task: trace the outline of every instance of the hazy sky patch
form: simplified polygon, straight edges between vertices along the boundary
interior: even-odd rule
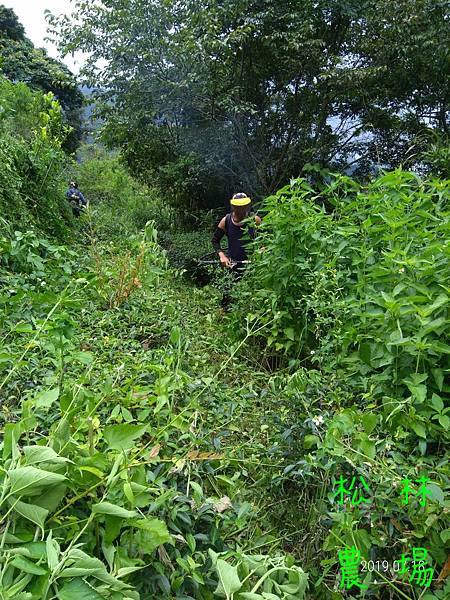
[[[27,37],[39,48],[43,47],[47,49],[49,55],[56,58],[60,58],[55,46],[44,40],[47,34],[47,24],[44,13],[46,9],[50,10],[54,14],[70,13],[73,6],[69,0],[0,0],[5,6],[14,10],[23,26],[25,27]],[[63,60],[74,73],[78,73],[79,69],[83,62],[83,56],[80,52],[73,57],[69,55]]]

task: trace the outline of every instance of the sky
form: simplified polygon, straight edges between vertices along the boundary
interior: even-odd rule
[[[14,10],[23,26],[25,27],[27,37],[33,42],[36,47],[43,47],[47,49],[49,55],[56,58],[60,58],[55,46],[44,40],[47,34],[47,24],[45,19],[44,12],[47,9],[56,14],[67,13],[71,12],[71,4],[70,0],[0,0],[5,6]],[[77,74],[83,62],[83,54],[76,54],[74,58],[70,55],[62,59],[72,71]]]

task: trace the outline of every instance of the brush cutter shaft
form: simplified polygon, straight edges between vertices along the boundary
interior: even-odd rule
[[[216,265],[220,264],[218,260],[201,260],[201,258],[198,262],[200,263],[198,264],[212,264]],[[251,262],[249,261],[235,261],[237,262],[231,261],[230,263],[232,267],[239,264],[248,264]]]
[[[220,265],[216,251],[211,253],[207,254],[197,260],[197,263],[201,265]],[[247,260],[243,261],[234,261],[230,259],[231,268],[240,264],[248,264],[252,261]]]

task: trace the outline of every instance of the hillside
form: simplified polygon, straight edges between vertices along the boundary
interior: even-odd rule
[[[442,43],[449,24],[443,4],[402,0],[402,10],[386,0],[372,2],[212,1],[208,3],[132,0],[73,1],[71,15],[45,18],[62,52],[89,51],[84,83],[68,77],[77,90],[100,90],[95,107],[103,126],[83,146],[75,139],[63,104],[52,91],[20,80],[36,56],[12,10],[0,6],[0,44],[10,49],[9,73],[0,77],[0,600],[450,600],[450,527],[449,281],[450,197],[447,92],[448,49]],[[76,181],[89,204],[72,209],[66,194],[68,181]]]

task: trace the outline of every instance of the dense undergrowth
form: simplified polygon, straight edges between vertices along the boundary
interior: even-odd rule
[[[128,598],[150,597],[207,598],[272,591],[285,599],[302,596],[308,579],[292,558],[276,551],[281,543],[260,529],[256,503],[247,502],[237,491],[247,458],[240,452],[228,452],[225,432],[256,392],[240,383],[244,367],[239,366],[230,374],[237,348],[230,352],[228,343],[216,344],[213,322],[200,299],[192,305],[193,294],[181,285],[178,274],[168,269],[166,256],[156,242],[156,231],[147,219],[156,213],[163,227],[164,207],[150,191],[131,180],[115,158],[89,157],[77,174],[94,208],[75,224],[64,198],[64,177],[75,169],[59,149],[66,130],[61,126],[59,105],[49,97],[31,93],[26,86],[1,82],[3,126],[1,141],[5,154],[1,194],[4,219],[0,247],[0,326],[2,342],[0,354],[1,439],[0,498],[0,596],[17,600]],[[211,430],[205,415],[205,406],[218,417]],[[226,391],[214,377],[223,372]],[[64,235],[74,242],[71,246],[60,245]],[[216,368],[211,369],[211,356],[216,358]],[[224,399],[233,397],[233,404],[228,407]]]
[[[428,549],[436,570],[445,563],[448,473],[444,400],[446,389],[443,377],[431,372],[435,386],[429,403],[412,396],[424,389],[407,381],[403,390],[413,388],[397,405],[377,404],[377,386],[388,385],[392,378],[367,371],[357,376],[338,369],[363,369],[360,352],[339,358],[332,346],[334,371],[324,362],[317,366],[321,338],[297,354],[303,365],[289,364],[271,374],[257,364],[264,350],[259,339],[271,340],[273,317],[249,315],[245,337],[240,340],[231,316],[232,335],[217,318],[218,293],[212,288],[190,289],[168,265],[151,224],[142,233],[105,240],[96,234],[103,216],[109,222],[108,204],[98,204],[95,222],[85,221],[83,251],[59,246],[33,234],[18,234],[2,247],[2,329],[5,333],[2,355],[2,412],[6,423],[3,450],[3,534],[3,583],[8,597],[49,598],[98,593],[92,597],[134,598],[139,591],[143,597],[211,598],[221,596],[220,579],[232,598],[256,598],[259,591],[281,598],[301,598],[306,579],[295,563],[310,571],[309,598],[345,597],[338,589],[337,549],[355,544],[366,558],[394,560],[418,539]],[[337,507],[332,484],[339,475],[364,475],[372,493],[369,506]],[[418,598],[420,594],[407,581],[390,574],[365,594],[368,598]],[[425,472],[430,478],[430,496],[424,509],[415,498],[406,508],[397,490],[402,477],[418,478]],[[261,259],[267,261],[276,243],[269,230],[264,239],[266,250]],[[315,214],[319,214],[305,194],[300,201]],[[442,590],[424,597],[445,598]],[[237,594],[243,579],[247,595]],[[369,382],[363,391],[358,390],[365,376]],[[260,284],[262,293],[277,292]],[[434,361],[432,370],[447,368]],[[394,416],[408,407],[400,420]]]
[[[227,440],[232,424],[258,392],[242,383],[245,373],[225,344],[215,343],[212,321],[202,306],[202,292],[193,307],[175,275],[166,269],[166,259],[155,243],[155,231],[148,225],[143,237],[130,241],[129,254],[116,256],[110,244],[93,243],[84,256],[41,239],[34,245],[27,236],[16,241],[15,262],[3,273],[8,282],[2,293],[2,331],[6,332],[2,354],[2,411],[5,418],[1,506],[4,526],[2,538],[2,581],[4,598],[137,598],[140,591],[143,597],[212,598],[241,590],[277,590],[280,598],[301,598],[307,578],[291,559],[272,551],[280,546],[280,541],[259,531],[256,506],[238,495],[239,479],[263,459],[263,447],[251,459],[243,449],[228,447]],[[206,323],[191,330],[194,306]],[[42,262],[37,271],[27,265]],[[216,367],[211,368],[211,356],[216,357]],[[215,378],[223,372],[223,382]]]
[[[68,158],[60,148],[70,131],[63,122],[61,107],[52,95],[33,92],[24,84],[13,84],[0,75],[0,231],[14,231],[14,227],[28,229],[33,226],[53,237],[64,239],[70,233],[69,224],[72,216],[64,199],[64,174],[67,169]]]
[[[63,178],[67,165],[58,149],[60,130],[27,126],[13,138],[5,126],[0,143],[19,146],[33,164],[49,172],[43,183],[15,166],[3,174],[2,195],[6,218],[0,241],[0,418],[2,433],[0,473],[0,598],[22,600],[181,599],[280,600],[365,598],[427,600],[447,598],[450,592],[445,565],[449,554],[448,385],[448,180],[421,181],[407,172],[385,174],[364,188],[349,178],[334,177],[328,185],[316,190],[300,179],[267,200],[251,272],[240,285],[235,311],[224,319],[218,312],[219,291],[211,286],[196,288],[180,276],[186,261],[207,252],[205,233],[174,233],[175,217],[158,193],[131,180],[117,158],[90,151],[76,173],[91,203],[91,209],[75,225],[63,201]],[[368,590],[343,590],[337,552],[353,545],[365,560],[389,561],[386,571],[359,573]],[[425,548],[434,571],[432,587],[425,589],[390,567],[415,547]],[[334,485],[342,475],[349,489],[353,478],[366,481],[365,502],[351,504],[352,488],[341,505]],[[58,107],[47,100],[5,87],[9,94],[24,94],[27,102],[48,102],[39,119],[57,121]],[[421,476],[428,479],[425,507],[417,493]],[[406,479],[412,483],[408,505],[400,493]],[[8,128],[17,132],[19,124],[9,112]],[[24,207],[29,196],[40,210]],[[161,229],[165,251],[160,247],[157,229]],[[62,245],[61,235],[69,236],[71,244]],[[12,188],[17,202],[6,200]]]
[[[247,311],[247,324],[263,325],[252,342],[273,353],[292,371],[289,384],[280,387],[284,428],[282,451],[287,465],[280,483],[282,496],[292,495],[300,500],[294,512],[289,505],[279,518],[301,519],[301,538],[307,549],[307,561],[324,549],[324,578],[336,568],[338,548],[356,546],[366,559],[393,561],[418,546],[427,548],[437,575],[449,556],[449,503],[450,473],[448,464],[450,409],[448,402],[449,344],[449,279],[450,181],[433,179],[424,182],[411,173],[396,171],[381,176],[365,187],[346,177],[335,176],[326,187],[315,189],[305,180],[297,180],[264,203],[266,213],[257,245],[265,250],[254,254],[252,273],[240,290],[240,311]],[[369,489],[361,488],[368,500],[352,504],[353,491],[348,491],[341,506],[335,482],[343,476],[346,488],[351,490],[353,477],[365,479]],[[232,331],[238,330],[240,322],[237,310]],[[426,499],[418,494],[421,485],[425,486]],[[366,584],[377,577],[367,574]],[[405,487],[412,488],[409,496],[404,495]]]

